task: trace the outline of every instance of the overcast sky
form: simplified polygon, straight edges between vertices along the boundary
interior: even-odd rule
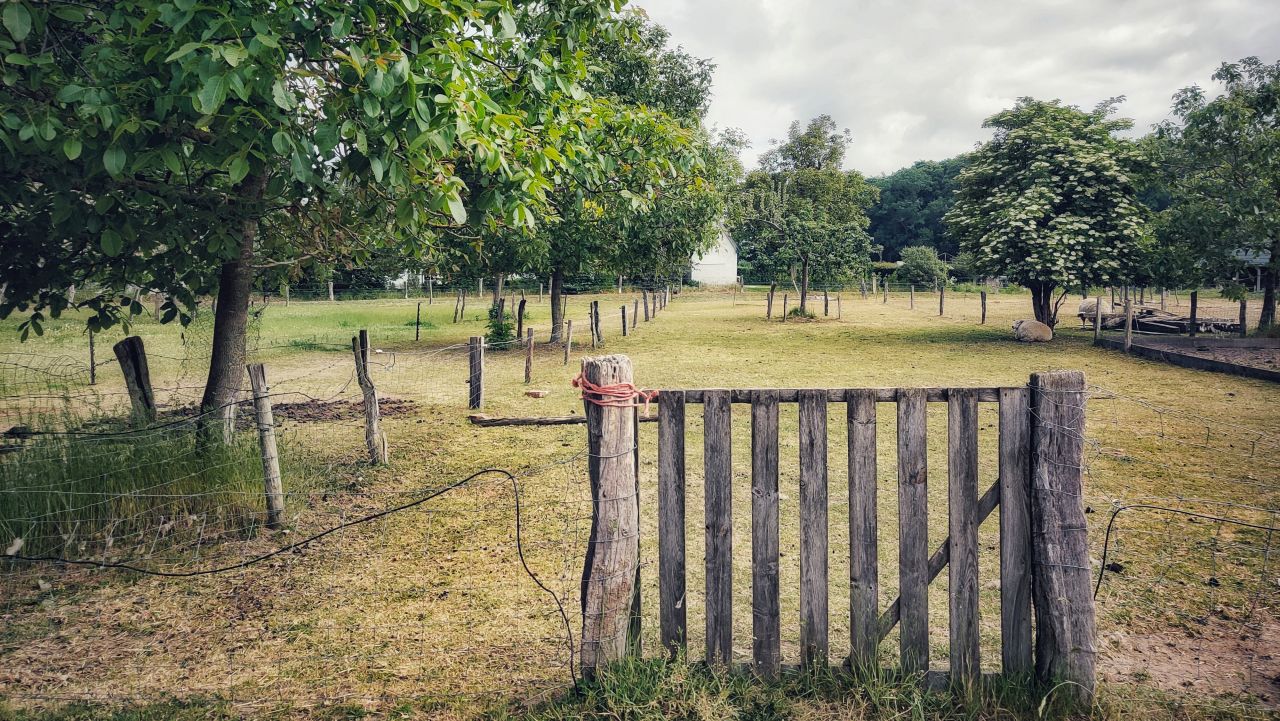
[[[1280,0],[631,0],[672,33],[673,43],[717,63],[709,124],[743,129],[754,143],[745,158],[750,166],[772,139],[784,137],[789,123],[827,112],[854,135],[845,166],[878,176],[922,159],[942,159],[968,150],[990,136],[981,121],[1026,95],[1089,107],[1108,97],[1125,95],[1120,111],[1143,131],[1167,116],[1172,93],[1192,83],[1211,89],[1210,75],[1222,61],[1257,55],[1267,62],[1280,61]]]

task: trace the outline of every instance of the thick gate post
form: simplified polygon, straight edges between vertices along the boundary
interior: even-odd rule
[[[1095,689],[1096,627],[1083,493],[1083,462],[1086,390],[1082,371],[1059,371],[1031,375],[1032,409],[1032,523],[1033,587],[1036,623],[1036,673],[1042,683],[1070,683],[1062,691],[1087,704]]]
[[[630,384],[633,379],[630,359],[622,354],[585,358],[582,364],[583,398],[588,434],[588,467],[593,501],[591,534],[588,543],[581,585],[582,625],[580,659],[584,675],[590,677],[600,667],[623,658],[630,649],[634,606],[639,589],[637,579],[639,564],[639,516],[634,448],[636,440],[635,408],[599,404],[607,401],[588,389],[592,387]]]

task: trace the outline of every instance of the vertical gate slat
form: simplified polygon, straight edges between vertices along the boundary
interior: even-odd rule
[[[948,395],[948,461],[949,575],[950,667],[952,683],[962,686],[971,686],[980,674],[978,608],[978,556],[977,499],[978,452],[977,397],[973,389],[951,389]]]
[[[778,398],[774,391],[758,391],[753,394],[751,407],[752,427],[752,593],[753,615],[753,656],[755,672],[765,678],[774,678],[779,674],[781,662],[780,641],[779,571],[778,446]]]
[[[850,582],[851,667],[856,671],[869,671],[876,667],[878,639],[878,555],[876,423],[876,395],[874,391],[852,390],[847,400],[848,442]]]
[[[999,437],[1001,620],[1002,670],[1006,676],[1029,676],[1033,670],[1031,612],[1031,593],[1030,428],[1029,390],[1025,388],[1002,388],[999,393]]]
[[[659,396],[659,427],[658,431],[659,451],[659,477],[658,481],[660,622],[662,644],[672,656],[686,648],[686,558],[685,523],[685,399],[683,391],[663,391]]]
[[[827,393],[820,389],[806,389],[799,392],[800,470],[800,580],[801,586],[800,607],[801,619],[800,638],[802,663],[808,667],[821,667],[828,663],[828,507],[827,458]]]
[[[899,390],[897,405],[899,536],[900,649],[902,670],[907,673],[928,671],[929,661],[928,628],[928,574],[927,459],[926,395],[924,390],[912,388]]]
[[[732,552],[731,469],[731,414],[730,395],[727,390],[709,390],[704,393],[704,462],[706,553],[706,662],[728,664],[732,661]]]

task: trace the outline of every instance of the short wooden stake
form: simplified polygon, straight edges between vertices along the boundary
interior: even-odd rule
[[[642,299],[643,305],[644,321],[648,322],[650,319],[649,295],[647,289],[642,289]]]
[[[1130,352],[1132,344],[1134,318],[1131,300],[1126,296],[1125,303],[1125,311],[1123,349],[1126,353]]]
[[[944,312],[945,288],[945,284],[940,284],[938,289],[939,297],[939,302],[938,315],[942,316]]]
[[[887,279],[882,283],[882,290],[883,298],[882,303],[887,305],[889,298],[889,283]]]
[[[639,567],[639,514],[637,472],[633,451],[636,439],[635,409],[597,404],[589,396],[583,395],[588,435],[588,468],[593,501],[592,534],[588,542],[581,585],[582,608],[581,665],[585,677],[592,678],[598,668],[620,660],[632,649],[632,614],[639,591],[636,572]],[[632,362],[625,356],[613,355],[583,359],[582,376],[596,386],[613,386],[633,383]]]
[[[1190,318],[1189,337],[1196,337],[1198,330],[1198,291],[1191,291],[1190,296]]]
[[[468,345],[469,357],[469,395],[468,408],[473,409],[480,409],[483,404],[484,345],[485,347],[484,337],[469,337]]]
[[[352,337],[353,354],[355,358],[357,382],[362,391],[365,421],[365,439],[371,465],[386,464],[388,452],[386,436],[380,430],[379,421],[380,421],[377,392],[368,371],[368,359],[369,347],[367,330],[361,329],[358,337]]]
[[[1084,374],[1075,370],[1032,374],[1031,495],[1032,507],[1033,587],[1036,628],[1036,669],[1039,679],[1046,684],[1058,684],[1059,692],[1084,704],[1091,701],[1095,687],[1096,627],[1087,527],[1084,504],[1084,452],[1086,391]]]
[[[88,333],[89,353],[89,385],[96,385],[96,359],[95,334],[91,329]]]
[[[914,284],[909,287],[909,308],[913,310],[915,306],[914,305]]]
[[[1094,315],[1093,330],[1094,342],[1096,345],[1099,341],[1101,336],[1101,323],[1102,319],[1101,306],[1102,295],[1097,296]]]
[[[842,319],[842,309],[841,294],[838,293],[836,298],[837,304],[837,320]]]
[[[288,307],[290,303],[290,287],[288,284],[284,284],[283,291],[285,307]]]
[[[420,339],[421,309],[422,303],[418,301],[417,306],[417,310],[415,320],[415,341],[419,341]]]
[[[1239,334],[1241,338],[1247,337],[1248,332],[1247,323],[1247,299],[1241,299],[1239,303]]]
[[[766,318],[771,320],[776,288],[776,281],[775,283],[771,283],[767,297],[766,304]]]
[[[787,319],[788,312],[789,298],[788,294],[784,293],[782,313],[782,322],[785,323]]]
[[[146,424],[154,422],[156,414],[156,406],[150,379],[147,359],[142,339],[137,336],[130,336],[114,345],[113,350],[125,379],[128,393],[131,402],[132,414],[135,423]]]
[[[526,307],[526,300],[522,297],[517,307],[517,324],[516,335],[517,339],[524,337],[524,319]]]
[[[334,289],[334,284],[331,280],[328,284],[328,299],[331,303],[335,300]]]
[[[593,301],[592,304],[593,325],[598,343],[603,344],[604,340],[602,332],[601,322],[600,305],[600,301]]]
[[[281,527],[285,510],[284,499],[274,426],[273,410],[263,364],[252,364],[247,367],[252,389],[255,414],[260,446],[264,480],[264,488],[267,512],[266,517],[266,527],[275,530]]]
[[[829,304],[830,306],[829,298],[829,294],[827,290],[824,290],[824,308],[823,313],[824,317],[829,317]]]
[[[544,303],[544,282],[540,281],[539,286],[539,304]]]
[[[980,324],[985,324],[987,316],[987,292],[983,289],[980,293],[981,313]]]
[[[566,319],[566,328],[564,344],[563,364],[568,365],[572,344],[573,323],[571,319]]]
[[[639,314],[639,299],[633,299],[633,306],[631,316],[631,328],[634,330],[637,326]]]
[[[523,381],[527,384],[531,383],[534,345],[534,330],[531,328],[527,330],[526,341],[525,372]]]

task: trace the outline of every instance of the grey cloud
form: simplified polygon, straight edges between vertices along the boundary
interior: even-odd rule
[[[1208,87],[1211,74],[1221,62],[1256,54],[1269,62],[1280,59],[1280,4],[1273,0],[942,0],[638,0],[651,17],[671,30],[673,41],[718,64],[709,122],[742,128],[753,141],[748,163],[769,147],[769,139],[783,136],[789,123],[827,112],[855,135],[846,165],[872,175],[889,172],[919,159],[938,159],[967,151],[990,135],[980,127],[984,118],[1012,104],[1019,95],[1053,98],[1088,107],[1115,95],[1128,96],[1121,110],[1143,132],[1166,116],[1173,92],[1192,83]]]

